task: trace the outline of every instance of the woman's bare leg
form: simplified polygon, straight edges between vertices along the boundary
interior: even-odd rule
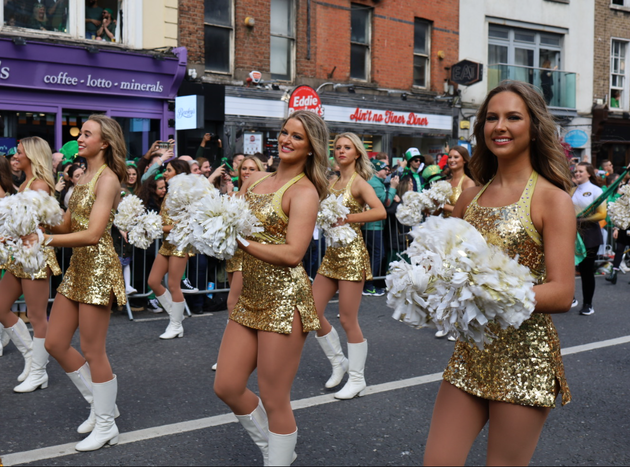
[[[103,383],[113,380],[113,373],[106,352],[106,338],[110,320],[111,300],[110,305],[106,306],[90,305],[81,303],[79,306],[79,329],[82,353],[89,364],[93,383]]]
[[[21,280],[17,278],[7,271],[4,276],[0,281],[0,323],[6,328],[13,327],[18,321],[17,314],[11,312],[11,307],[14,303],[22,294],[22,289]]]
[[[316,274],[312,287],[315,305],[320,323],[321,327],[317,332],[317,336],[320,337],[324,336],[331,332],[332,327],[328,320],[325,317],[325,311],[328,304],[338,289],[338,281],[318,274]]]
[[[243,275],[241,271],[236,271],[236,272],[228,274],[230,289],[227,300],[227,304],[228,316],[231,314],[237,302],[242,290],[243,284]]]
[[[258,398],[252,391],[247,388],[247,382],[252,372],[256,369],[258,342],[257,331],[246,327],[233,321],[229,320],[223,336],[219,352],[214,388],[215,393],[237,415],[246,415],[254,411],[258,405]]]
[[[442,381],[436,400],[424,456],[424,465],[464,465],[472,444],[487,421],[489,416],[488,409],[488,401],[471,395],[459,389],[446,381]]]
[[[361,330],[358,319],[358,315],[363,292],[364,281],[339,281],[339,300],[340,322],[347,336],[348,343],[360,343],[364,342],[364,337]]]
[[[181,281],[187,265],[188,259],[187,257],[183,258],[172,256],[168,258],[168,288],[172,296],[173,302],[184,302],[184,297],[181,288]]]
[[[290,401],[291,388],[298,369],[304,343],[308,334],[303,332],[300,315],[296,309],[294,315],[292,333],[288,335],[262,331],[258,331],[258,380],[261,399],[267,412],[269,423],[269,430],[274,433],[281,434],[287,434],[294,433],[296,429],[296,424]]]
[[[537,445],[544,424],[551,409],[547,408],[523,406],[504,402],[490,401],[489,406],[489,425],[487,459],[487,465],[528,465]]]
[[[21,282],[27,308],[27,315],[33,328],[35,338],[45,338],[48,326],[47,315],[47,310],[49,294],[49,279],[44,279],[36,280],[22,279]]]
[[[66,373],[70,373],[76,371],[84,365],[86,360],[78,351],[71,346],[72,337],[79,325],[79,304],[58,293],[55,298],[52,309],[49,321],[45,344],[46,349],[51,356],[56,359]]]
[[[168,258],[162,255],[163,254],[158,254],[155,259],[150,272],[147,282],[150,288],[152,289],[156,296],[162,296],[165,292],[165,288],[162,284],[162,281],[165,275],[168,271],[169,263]]]

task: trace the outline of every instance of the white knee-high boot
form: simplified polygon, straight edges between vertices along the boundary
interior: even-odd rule
[[[116,425],[115,420],[117,389],[117,380],[115,374],[113,379],[104,383],[93,383],[93,398],[94,410],[96,417],[96,424],[94,429],[88,437],[76,445],[75,449],[79,451],[92,451],[97,450],[107,444],[114,445],[118,443],[119,431]]]
[[[90,414],[87,420],[86,420],[78,427],[77,432],[83,434],[89,433],[94,429],[96,422],[96,416],[94,411],[93,396],[93,384],[89,364],[86,362],[83,366],[76,371],[66,374],[77,388],[86,401],[90,404]],[[115,409],[115,418],[119,417],[120,414],[117,407]]]
[[[13,326],[4,330],[8,333],[11,340],[21,353],[25,361],[24,370],[18,377],[18,381],[21,382],[25,381],[30,371],[32,358],[32,348],[33,344],[32,339],[26,325],[22,319],[18,318],[18,322]]]
[[[123,275],[125,286],[125,290],[128,295],[137,293],[137,290],[131,286],[131,282],[130,265],[127,265],[123,267]]]
[[[338,399],[351,399],[357,396],[362,396],[366,386],[364,375],[364,371],[368,348],[367,340],[362,341],[364,342],[358,344],[348,343],[349,371],[349,377],[347,382],[339,392],[335,393],[334,397]]]
[[[169,315],[173,304],[172,297],[169,290],[165,288],[165,292],[161,295],[159,296],[158,297],[156,293],[156,298],[162,306],[167,313],[169,313]]]
[[[329,333],[321,337],[316,336],[316,340],[319,344],[332,366],[332,374],[325,384],[325,388],[332,388],[340,384],[345,374],[348,370],[348,360],[345,356],[342,349],[338,334],[333,326]]]
[[[182,324],[183,318],[186,302],[185,301],[181,302],[172,302],[171,309],[167,311],[169,315],[169,323],[164,333],[158,337],[162,339],[172,339],[178,337],[183,337],[184,331]]]
[[[45,342],[45,338],[35,338],[34,336],[32,346],[32,358],[30,371],[26,379],[19,385],[14,388],[14,392],[19,393],[26,393],[34,391],[40,387],[44,389],[48,387],[48,376],[46,370],[49,355],[44,346]]]
[[[10,336],[8,333],[0,323],[0,356],[4,355],[3,354],[3,348],[7,346],[11,339],[10,340]]]
[[[245,415],[236,415],[236,417],[254,442],[260,449],[263,456],[263,465],[268,466],[268,441],[269,435],[267,414],[259,398],[258,406],[252,413]]]
[[[269,431],[269,466],[290,466],[295,459],[294,455],[297,442],[298,431],[296,427],[296,431],[290,434],[277,434]]]

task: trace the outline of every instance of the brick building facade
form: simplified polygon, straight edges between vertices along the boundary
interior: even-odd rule
[[[305,84],[317,89],[324,107],[335,105],[354,110],[362,106],[375,111],[391,111],[441,116],[452,122],[451,100],[434,99],[444,93],[444,84],[450,73],[450,66],[458,61],[459,0],[433,2],[426,0],[385,1],[373,0],[295,0],[260,2],[253,0],[210,1],[196,0],[179,0],[179,45],[188,48],[189,69],[194,67],[208,97],[208,84],[222,85],[226,98],[224,137],[228,139],[234,150],[240,150],[239,135],[248,129],[269,133],[277,121],[270,123],[260,115],[236,115],[230,106],[234,99],[252,99],[276,101],[297,86]],[[342,121],[328,123],[332,132],[347,130],[363,135],[369,149],[400,152],[411,146],[418,146],[424,152],[435,151],[452,137],[452,124],[442,119],[437,128],[381,127],[354,124],[344,117],[339,117]],[[280,78],[274,72],[271,42],[284,25],[272,16],[272,10],[276,4],[289,5],[291,26],[278,39],[290,41],[290,57],[287,75]],[[222,70],[212,69],[214,46],[208,35],[230,35],[229,59],[224,59]],[[367,55],[364,78],[352,78],[357,55],[365,48]],[[368,18],[360,25],[367,27],[363,39],[352,32],[351,22],[358,18]],[[262,73],[263,86],[248,86],[247,79],[253,69]],[[210,3],[227,5],[231,10],[226,16],[218,11],[207,14]],[[221,133],[221,122],[216,120],[207,124]],[[324,118],[344,112],[337,109],[329,109]],[[202,131],[190,136],[194,146]],[[418,30],[426,32],[426,36],[419,35]],[[240,127],[229,131],[238,122]]]
[[[630,162],[630,71],[627,66],[630,50],[630,2],[618,0],[595,0],[594,72],[594,81],[593,96],[594,100],[593,117],[593,164],[600,165],[602,159],[610,159],[617,170]]]

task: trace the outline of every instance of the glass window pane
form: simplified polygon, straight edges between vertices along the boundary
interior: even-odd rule
[[[519,41],[535,43],[535,34],[530,32],[515,30],[515,40]]]
[[[271,36],[270,64],[271,78],[276,79],[291,80],[291,71],[290,67],[291,61],[291,40],[284,38]]]
[[[414,53],[427,54],[428,41],[427,40],[428,25],[425,21],[415,20],[414,31]]]
[[[506,64],[508,63],[508,47],[504,46],[489,44],[489,53],[488,62],[490,65],[497,64],[501,63]]]
[[[428,60],[426,57],[418,56],[414,56],[413,81],[414,86],[426,87],[427,69],[427,64]]]
[[[514,51],[515,53],[515,65],[526,66],[530,66],[530,67],[534,65],[534,55],[533,50],[516,48]]]
[[[270,24],[270,28],[271,34],[277,34],[293,37],[293,24],[291,12],[291,8],[292,0],[272,0],[270,13],[271,17]]]
[[[507,28],[503,28],[498,26],[489,25],[489,36],[495,38],[508,39],[509,30]]]
[[[210,26],[205,26],[204,30],[205,34],[205,70],[224,72],[230,72],[230,38],[231,30],[225,28]]]
[[[351,41],[366,44],[368,44],[369,36],[369,9],[365,7],[361,6],[352,5],[351,18]]]
[[[232,26],[231,0],[204,0],[205,10],[204,20],[205,22],[219,25]]]
[[[366,67],[366,62],[367,48],[361,45],[351,44],[351,70],[350,74],[351,78],[363,80],[367,80]]]
[[[560,42],[561,40],[560,36],[541,35],[540,41],[542,44],[546,44],[551,45],[560,46]]]

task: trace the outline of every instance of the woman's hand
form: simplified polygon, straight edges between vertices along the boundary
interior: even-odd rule
[[[24,236],[21,237],[22,242],[25,246],[30,248],[33,245],[39,242],[39,238],[37,234],[35,232],[28,235]]]
[[[218,168],[214,170],[208,178],[208,181],[212,184],[214,183],[217,178],[222,177],[225,173],[225,164],[221,164]]]
[[[60,192],[64,189],[66,184],[64,179],[62,177],[57,183],[55,186],[55,191]]]

